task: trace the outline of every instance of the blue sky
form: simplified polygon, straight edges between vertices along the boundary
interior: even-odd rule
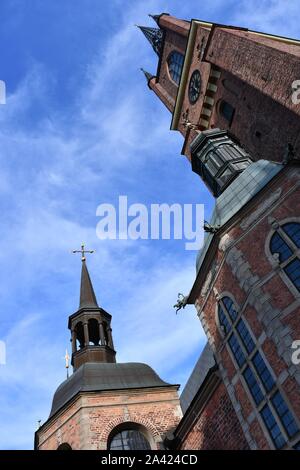
[[[1,226],[0,338],[7,344],[7,365],[0,365],[0,449],[31,449],[37,420],[47,420],[54,391],[65,376],[63,355],[70,341],[66,318],[78,308],[80,258],[69,253],[83,241],[97,252],[87,260],[99,303],[113,315],[113,332],[118,361],[147,361],[166,381],[184,384],[205,342],[194,308],[190,306],[176,316],[173,308],[178,292],[188,292],[194,280],[196,252],[184,250],[184,241],[101,241],[96,236],[96,207],[102,203],[117,203],[119,195],[127,195],[129,203],[204,203],[208,218],[213,200],[181,154],[182,138],[169,130],[170,115],[147,87],[139,67],[156,72],[156,56],[134,24],[154,25],[147,14],[166,12],[185,19],[196,18],[300,38],[299,3],[295,1],[249,1],[212,0],[206,4],[200,1],[126,0],[2,0],[0,4],[0,42],[1,46],[0,77],[7,85],[7,104],[0,106],[0,194]]]

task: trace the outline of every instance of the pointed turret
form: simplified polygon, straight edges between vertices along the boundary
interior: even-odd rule
[[[149,72],[143,69],[143,68],[139,69],[142,71],[147,81],[148,86],[149,86],[150,88],[149,83],[152,78],[155,78],[155,76]]]
[[[146,79],[148,83],[150,79],[154,77],[154,75],[147,71],[142,68],[139,69],[144,73],[144,74],[146,78]]]
[[[153,49],[158,56],[160,56],[162,46],[163,34],[162,30],[158,28],[154,28],[141,26],[137,25],[137,26],[142,32],[145,36],[152,46]]]
[[[80,295],[80,299],[79,308],[99,308],[93,287],[89,274],[86,264],[85,258],[82,262],[81,279]]]
[[[147,15],[152,18],[156,23],[159,27],[159,21],[161,17],[161,16],[165,15],[166,16],[171,16],[167,13],[160,13],[162,14],[157,14],[155,15],[151,14]]]
[[[149,14],[148,16],[150,17],[158,24],[159,19],[161,15],[155,15]]]
[[[114,363],[116,354],[113,343],[111,324],[111,315],[98,305],[90,276],[87,268],[85,254],[95,252],[92,250],[85,250],[83,243],[80,250],[74,250],[73,253],[80,253],[82,261],[79,310],[70,316],[68,326],[71,331],[72,351],[72,363],[74,370],[78,369],[82,364],[89,363]]]

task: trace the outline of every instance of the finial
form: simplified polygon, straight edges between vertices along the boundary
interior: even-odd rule
[[[73,250],[72,253],[81,253],[82,256],[81,259],[83,263],[86,259],[85,256],[85,253],[89,253],[91,254],[95,252],[95,250],[87,250],[83,249],[85,248],[85,246],[83,242],[81,245],[81,250]]]
[[[66,348],[66,353],[64,358],[65,360],[65,367],[67,371],[67,378],[69,378],[69,363],[70,357],[68,353],[68,351]]]
[[[41,426],[41,420],[40,418],[37,422],[38,424],[37,428],[38,430]]]

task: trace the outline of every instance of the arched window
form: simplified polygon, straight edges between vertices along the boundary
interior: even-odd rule
[[[223,100],[220,102],[219,109],[219,113],[227,120],[230,125],[232,122],[235,110],[233,106],[227,102]]]
[[[110,440],[109,446],[109,450],[151,450],[151,447],[149,443],[144,434],[137,429],[124,429],[119,432],[113,435]]]
[[[172,51],[167,60],[169,73],[173,81],[178,85],[179,85],[184,60],[184,56],[180,53],[176,51]]]
[[[292,438],[299,432],[299,428],[281,393],[276,384],[275,378],[261,352],[255,337],[250,329],[245,322],[233,300],[229,296],[225,296],[219,300],[218,309],[218,316],[220,327],[236,364],[236,366],[244,380],[245,386],[248,390],[273,441],[275,448],[279,449],[285,446],[290,438]],[[291,228],[290,233],[299,241],[298,236],[298,232]]]
[[[57,449],[58,450],[72,450],[72,447],[67,443],[63,443],[59,445]]]
[[[84,332],[83,326],[82,322],[78,322],[75,327],[75,330],[76,340],[78,343],[79,349],[85,348],[84,347],[85,345]]]
[[[100,336],[99,324],[97,320],[92,318],[88,320],[88,326],[89,340],[89,344],[97,346],[98,344],[99,346]]]
[[[271,238],[270,243],[270,251],[274,257],[279,263],[285,273],[299,292],[300,290],[300,223],[291,222],[284,224],[277,229]]]

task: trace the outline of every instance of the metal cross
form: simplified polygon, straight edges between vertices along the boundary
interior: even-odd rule
[[[82,250],[73,250],[72,253],[81,253],[82,257],[81,260],[84,261],[86,260],[85,255],[85,253],[89,253],[91,254],[95,252],[95,250],[85,250],[84,248],[85,246],[82,242],[81,249]]]

